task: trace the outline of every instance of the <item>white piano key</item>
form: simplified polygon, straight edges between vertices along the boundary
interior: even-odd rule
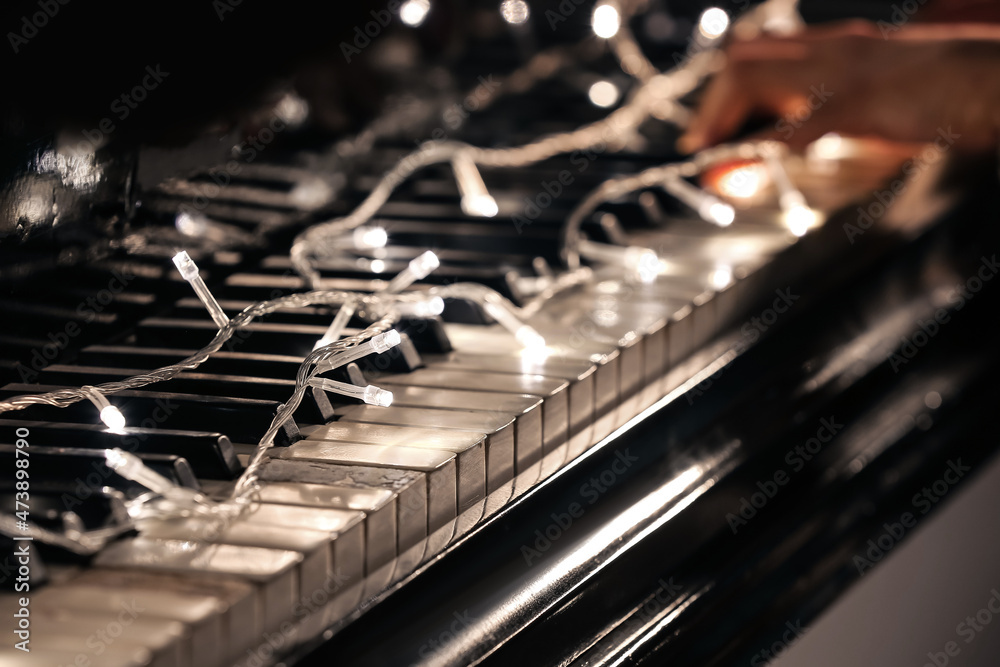
[[[308,439],[316,439],[319,432],[325,433],[324,438],[330,438],[332,433],[337,433],[336,440],[382,448],[387,444],[398,443],[408,448],[423,449],[449,452],[455,455],[457,478],[457,510],[456,535],[464,534],[482,518],[486,495],[486,435],[478,431],[464,431],[435,428],[422,428],[376,423],[364,423],[356,420],[342,419],[332,424],[309,432]]]
[[[294,606],[298,599],[297,567],[303,560],[302,555],[296,551],[177,540],[162,540],[140,537],[118,541],[101,551],[94,560],[95,565],[107,567],[131,567],[159,571],[210,573],[214,575],[229,575],[257,583],[257,604],[261,614],[261,624],[256,633],[261,638],[262,633],[280,631],[281,624],[291,618]]]

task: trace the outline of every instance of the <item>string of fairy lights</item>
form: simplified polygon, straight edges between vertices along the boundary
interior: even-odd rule
[[[372,292],[325,290],[317,264],[360,251],[381,248],[389,242],[386,231],[370,223],[400,184],[427,165],[450,164],[457,184],[462,212],[471,217],[495,217],[500,211],[478,168],[520,168],[560,155],[601,146],[612,152],[625,148],[648,118],[683,124],[689,114],[680,102],[720,66],[719,46],[730,27],[729,15],[718,7],[703,11],[682,63],[667,72],[660,72],[645,56],[628,27],[628,20],[646,7],[645,0],[599,0],[590,17],[594,35],[606,41],[624,71],[637,81],[627,100],[601,120],[564,133],[545,136],[524,145],[506,148],[483,148],[456,141],[426,143],[396,163],[351,213],[309,227],[296,237],[290,249],[291,265],[312,290],[255,303],[230,319],[208,288],[188,253],[180,250],[172,260],[219,329],[207,346],[177,363],[115,382],[0,400],[0,413],[42,404],[62,408],[83,400],[92,401],[103,423],[113,432],[126,433],[126,418],[106,396],[168,380],[198,367],[242,329],[257,319],[280,309],[329,306],[338,308],[332,323],[300,365],[289,400],[280,406],[228,498],[215,500],[178,485],[147,467],[139,457],[119,448],[104,450],[107,466],[150,491],[125,502],[131,523],[170,517],[200,517],[213,521],[229,521],[243,514],[256,500],[259,472],[280,429],[290,420],[309,389],[337,394],[380,407],[392,404],[392,392],[370,385],[361,387],[321,376],[371,354],[384,354],[402,341],[394,327],[403,317],[428,318],[442,314],[446,297],[474,302],[527,351],[545,352],[546,339],[527,322],[554,294],[592,280],[593,272],[582,260],[620,268],[625,279],[652,283],[661,272],[662,261],[652,249],[591,241],[580,232],[583,221],[601,204],[639,190],[659,186],[706,221],[724,228],[735,220],[734,207],[686,181],[720,160],[758,159],[770,170],[789,229],[800,237],[814,223],[814,215],[780,166],[781,147],[773,142],[746,143],[707,150],[686,161],[651,168],[634,175],[608,180],[586,196],[566,219],[561,234],[563,270],[539,267],[539,276],[522,280],[530,297],[521,308],[483,284],[463,283],[406,291],[441,265],[437,256],[429,250],[416,256],[403,270]],[[128,527],[118,526],[62,534],[31,524],[28,531],[36,538],[81,553],[93,553]],[[800,24],[795,0],[767,0],[740,20],[772,21],[783,16],[786,24]],[[431,8],[430,0],[407,0],[400,8],[400,19],[409,26],[419,26]],[[525,0],[507,0],[500,6],[504,19],[513,24],[526,22],[531,11]],[[342,335],[352,317],[363,315],[369,325],[352,336]],[[11,516],[0,513],[0,532],[14,534],[15,524]],[[553,71],[535,66],[525,77],[537,83]]]

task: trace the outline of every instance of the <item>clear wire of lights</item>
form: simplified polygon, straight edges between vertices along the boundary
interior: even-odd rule
[[[612,151],[625,147],[640,124],[650,117],[681,123],[687,117],[679,102],[720,65],[715,48],[695,49],[685,61],[667,73],[660,72],[644,57],[627,25],[644,2],[601,0],[592,13],[593,34],[608,41],[623,70],[639,82],[623,104],[603,119],[569,132],[544,137],[520,146],[499,149],[481,148],[458,142],[429,142],[395,164],[351,214],[309,227],[296,238],[290,251],[292,265],[314,290],[252,304],[230,319],[198,275],[198,268],[185,251],[177,254],[173,261],[207,309],[219,330],[205,347],[179,362],[116,382],[0,400],[0,413],[36,405],[64,407],[85,399],[93,402],[106,426],[115,431],[126,429],[125,418],[105,396],[167,380],[197,367],[255,319],[280,309],[325,305],[343,307],[325,335],[297,369],[295,389],[276,414],[228,499],[214,500],[175,485],[144,466],[139,458],[115,448],[104,452],[109,466],[152,491],[128,503],[128,516],[134,520],[199,515],[224,522],[240,515],[254,502],[258,488],[258,473],[279,430],[290,420],[309,387],[353,396],[376,405],[389,405],[392,394],[373,386],[357,387],[318,377],[321,373],[399,343],[399,336],[392,328],[402,313],[440,314],[445,297],[473,299],[527,349],[545,348],[545,339],[526,322],[556,293],[592,279],[592,271],[580,264],[583,253],[617,264],[643,281],[654,279],[659,260],[649,249],[592,243],[580,235],[581,221],[600,204],[630,192],[656,186],[686,193],[686,202],[719,225],[733,221],[722,202],[708,200],[708,194],[675,188],[678,182],[725,158],[765,158],[781,193],[782,206],[790,232],[801,236],[816,218],[784,174],[773,167],[775,148],[772,144],[744,144],[709,149],[687,161],[648,169],[634,176],[610,179],[588,195],[567,218],[562,231],[564,270],[545,277],[545,284],[522,309],[483,285],[465,283],[431,288],[425,295],[400,291],[438,266],[432,252],[419,256],[381,292],[365,293],[316,289],[321,281],[312,261],[340,253],[385,246],[386,234],[379,226],[367,225],[400,183],[424,166],[451,162],[468,215],[491,216],[498,212],[476,167],[521,168],[561,154],[605,144]],[[31,525],[27,534],[80,553],[92,553],[131,527],[126,523],[96,530],[58,532]],[[800,26],[796,0],[768,0],[746,16],[757,25]],[[516,89],[523,89],[559,70],[553,54],[541,54],[512,76]],[[703,12],[696,30],[714,46],[730,25],[725,11],[714,7]],[[431,10],[430,0],[406,0],[400,8],[400,20],[413,28],[422,24]],[[588,93],[595,106],[615,106],[621,92],[610,82],[596,82]],[[505,0],[499,7],[504,20],[515,25],[527,21],[531,11],[524,0]],[[353,312],[364,309],[372,322],[358,334],[340,338],[342,328]],[[719,289],[733,279],[730,267],[719,266],[711,278]],[[0,532],[14,534],[14,518],[0,512]],[[359,152],[375,135],[354,142]],[[191,220],[182,225],[208,223]]]

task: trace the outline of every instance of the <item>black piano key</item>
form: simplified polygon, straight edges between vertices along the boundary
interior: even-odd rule
[[[124,518],[125,508],[121,498],[99,490],[91,494],[85,496],[72,486],[68,485],[61,488],[32,488],[30,493],[29,514],[31,522],[50,530],[61,531],[64,525],[63,514],[70,511],[78,517],[86,529],[91,530],[106,526],[112,523],[116,514]],[[23,510],[25,506],[17,504],[15,492],[6,489],[0,493],[0,511],[13,513],[17,510]]]
[[[324,334],[328,325],[300,325],[260,322],[254,322],[239,330],[223,345],[222,350],[264,353],[274,353],[304,357],[312,351],[315,344]],[[166,347],[173,345],[196,349],[200,349],[211,341],[218,329],[217,325],[209,319],[150,318],[141,322],[136,330],[136,342],[143,346]]]
[[[302,362],[301,358],[289,355],[237,352],[220,352],[213,355],[198,367],[198,372],[232,375],[250,375],[259,377],[287,379],[294,378]],[[154,369],[165,366],[193,353],[195,350],[102,345],[87,347],[78,354],[79,363],[89,365],[128,368]],[[408,338],[401,336],[402,341],[400,345],[386,353],[370,355],[361,362],[384,372],[408,372],[421,366],[422,362],[419,355]]]
[[[276,401],[155,391],[155,384],[148,390],[129,390],[116,393],[109,397],[124,415],[129,425],[146,428],[167,428],[194,431],[216,431],[229,437],[231,441],[241,443],[255,443],[269,427],[280,403]],[[35,405],[20,411],[5,413],[4,417],[42,421],[63,421],[100,424],[98,412],[89,401],[80,401],[64,408],[42,405]],[[67,385],[47,385],[9,384],[0,389],[0,398],[6,399],[20,395],[44,393],[75,387]],[[292,444],[294,428],[279,433],[275,443],[282,446]]]
[[[75,448],[104,450],[119,447],[135,453],[170,454],[184,457],[194,470],[197,476],[206,479],[235,479],[243,471],[231,442],[226,436],[219,433],[188,431],[158,428],[140,428],[128,427],[121,433],[112,432],[102,425],[52,422],[40,422],[12,419],[0,419],[0,430],[8,428],[13,432],[22,427],[30,430],[32,446],[37,445],[53,447],[68,446]]]
[[[32,445],[29,452],[32,488],[45,489],[49,484],[54,488],[65,488],[68,484],[81,496],[90,495],[105,486],[117,489],[132,498],[147,491],[144,487],[115,473],[106,463],[103,450],[95,450],[67,447],[44,447]],[[200,485],[189,463],[182,457],[175,455],[136,453],[146,466],[180,486],[200,491]],[[0,464],[7,470],[15,470],[15,445],[0,444]],[[3,487],[10,490],[13,484],[13,476],[2,481]]]
[[[246,376],[185,372],[170,380],[156,383],[156,388],[163,391],[190,394],[264,400],[284,403],[291,397],[295,384],[294,379],[265,378]],[[64,384],[77,387],[83,384],[95,384],[118,380],[143,373],[138,369],[129,369],[53,364],[39,378],[48,384]],[[308,402],[304,401],[296,415],[308,423],[321,423],[323,416]]]

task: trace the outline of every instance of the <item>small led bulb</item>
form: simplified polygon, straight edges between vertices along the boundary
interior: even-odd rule
[[[413,283],[424,278],[441,265],[436,254],[431,251],[427,251],[410,261],[408,267],[395,276],[389,283],[384,291],[388,293],[398,293]]]
[[[352,238],[354,247],[358,249],[375,249],[384,247],[387,243],[387,234],[386,230],[380,227],[358,227],[353,232]]]
[[[483,305],[487,313],[501,326],[510,332],[523,347],[531,349],[545,348],[546,340],[532,327],[524,323],[503,305],[486,300]]]
[[[122,433],[126,425],[126,420],[124,416],[118,408],[110,404],[102,393],[93,386],[86,385],[80,388],[99,411],[100,418],[111,431],[117,433]]]
[[[198,268],[186,251],[180,251],[173,257],[173,261],[183,279],[190,284],[216,324],[221,330],[229,324],[229,319],[200,276]]]
[[[176,502],[187,504],[198,501],[203,496],[191,489],[180,487],[170,480],[156,472],[144,464],[140,458],[119,448],[104,450],[105,459],[108,466],[122,477],[138,483],[156,493]]]
[[[607,39],[613,37],[618,33],[621,22],[620,14],[616,5],[608,2],[602,2],[595,7],[592,16],[592,27],[595,34],[599,37]]]
[[[373,353],[382,354],[400,344],[401,340],[400,334],[394,329],[376,335],[364,343],[345,350],[336,352],[330,357],[319,362],[313,372],[314,375],[338,368]]]
[[[435,296],[427,299],[410,302],[398,302],[396,305],[397,310],[402,316],[409,317],[413,317],[418,319],[435,317],[442,314],[444,310],[444,301],[441,297]]]
[[[717,39],[725,33],[729,26],[730,22],[728,14],[722,9],[717,7],[710,7],[703,12],[700,17],[698,23],[698,30],[703,37],[712,40]]]
[[[663,188],[670,194],[698,213],[702,219],[722,227],[728,226],[735,220],[735,211],[732,206],[723,202],[713,195],[697,187],[678,177],[671,177],[663,181]]]
[[[654,282],[659,274],[660,264],[659,258],[655,252],[646,248],[634,247],[628,247],[624,256],[625,267],[639,277],[640,281],[647,284]]]
[[[100,410],[100,418],[108,427],[111,431],[118,432],[122,432],[126,425],[126,420],[124,416],[116,406],[110,405]]]
[[[803,194],[792,183],[784,167],[775,151],[768,151],[765,156],[765,162],[778,191],[779,205],[782,211],[782,218],[785,225],[793,235],[800,237],[805,235],[811,227],[815,225],[818,219],[816,212],[809,207]]]
[[[644,283],[654,282],[660,271],[660,260],[658,256],[653,250],[637,246],[621,246],[595,242],[585,239],[579,243],[579,251],[582,256],[595,261],[624,266],[630,273],[636,276]]]
[[[531,350],[541,349],[546,347],[546,340],[535,329],[527,325],[521,325],[514,333],[516,340],[525,348]]]
[[[400,344],[402,338],[397,330],[393,329],[373,336],[368,343],[374,353],[381,354]]]
[[[330,380],[326,378],[314,378],[309,379],[309,385],[325,391],[359,399],[367,404],[382,407],[389,407],[393,399],[393,392],[370,385],[363,387],[346,383]]]
[[[478,217],[495,217],[499,211],[495,200],[489,193],[474,160],[468,152],[461,152],[452,157],[452,166],[461,197],[461,209],[466,215]]]
[[[430,10],[430,4],[429,0],[407,0],[401,6],[399,11],[400,19],[407,25],[411,27],[417,27],[422,24]]]
[[[393,401],[393,392],[382,389],[372,385],[364,387],[363,400],[366,404],[382,407],[390,407]]]

